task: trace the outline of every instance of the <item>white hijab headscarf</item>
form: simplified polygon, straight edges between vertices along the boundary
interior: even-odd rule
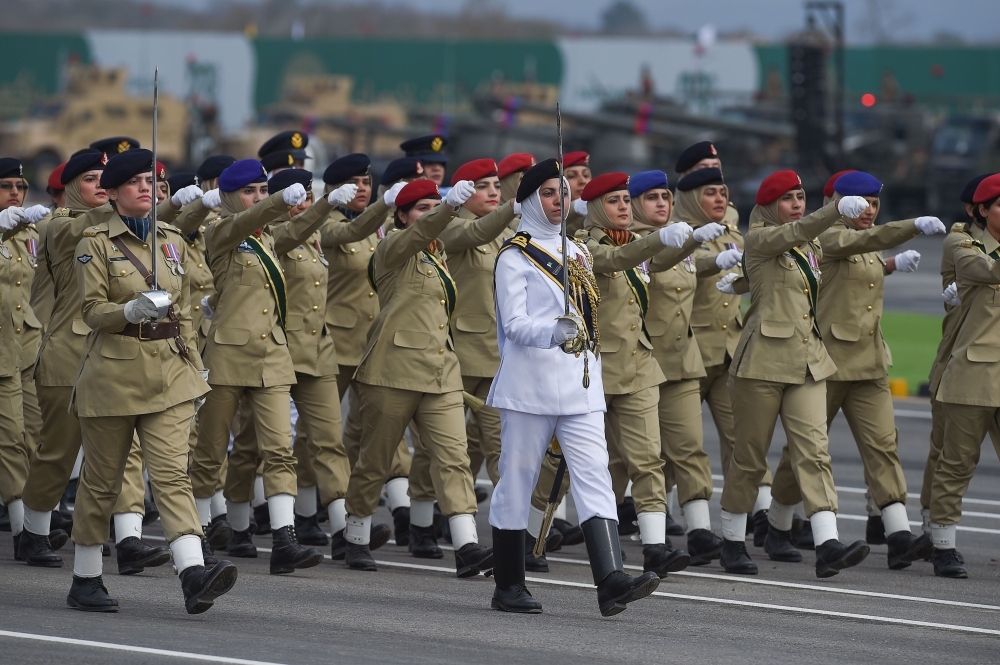
[[[560,234],[560,225],[551,223],[546,216],[542,207],[538,190],[536,190],[520,204],[521,210],[521,220],[517,230],[528,233],[532,239],[544,240],[557,238]],[[569,202],[570,189],[568,181],[564,178],[566,197],[565,203]]]

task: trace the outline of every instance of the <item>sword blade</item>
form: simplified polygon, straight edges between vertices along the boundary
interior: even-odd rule
[[[151,271],[152,279],[151,289],[155,291],[159,289],[158,284],[158,258],[156,254],[157,236],[157,222],[156,210],[157,204],[156,197],[158,185],[157,160],[157,129],[158,107],[158,66],[154,71],[152,129],[152,162],[153,184],[153,203],[150,228],[151,233],[150,246],[152,250],[152,267]]]
[[[567,219],[565,181],[563,161],[563,145],[561,115],[561,104],[557,102],[556,107],[556,118],[557,130],[559,174],[560,182],[559,191],[560,195],[562,255],[563,265],[562,277],[564,297],[564,315],[570,315],[570,299],[568,273],[567,238]]]

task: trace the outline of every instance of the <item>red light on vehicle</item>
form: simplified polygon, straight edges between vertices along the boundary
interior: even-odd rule
[[[870,93],[866,93],[861,96],[861,104],[866,107],[873,107],[876,103],[876,98],[874,94]]]

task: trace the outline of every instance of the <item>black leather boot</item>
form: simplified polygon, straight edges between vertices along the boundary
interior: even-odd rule
[[[212,518],[205,532],[205,536],[209,543],[213,549],[225,549],[231,539],[233,531],[231,526],[228,522],[226,513]]]
[[[397,546],[404,547],[408,546],[410,541],[410,507],[399,507],[392,511],[394,531],[395,535],[395,543]]]
[[[524,544],[523,557],[525,570],[535,573],[549,573],[549,567],[544,550],[541,557],[535,557],[533,551],[537,540],[525,530],[525,535],[523,539]]]
[[[39,536],[24,529],[20,534],[17,553],[19,558],[24,561],[30,566],[55,568],[63,565],[63,559],[56,554],[50,542],[49,536]],[[64,537],[66,532],[58,531]]]
[[[683,571],[690,563],[691,557],[685,549],[674,550],[666,544],[643,545],[643,572],[653,572],[661,579],[666,577],[668,573]]]
[[[329,538],[319,527],[317,513],[309,517],[304,517],[296,514],[294,518],[295,522],[295,529],[300,543],[304,545],[322,547],[329,545]]]
[[[219,561],[214,555],[214,550],[208,542],[206,537],[201,538],[203,557],[206,566],[215,566]]]
[[[582,529],[577,525],[571,523],[566,520],[554,518],[552,524],[552,529],[559,531],[562,537],[561,546],[571,546],[580,544],[584,542],[584,537]]]
[[[147,526],[155,522],[159,517],[159,512],[153,500],[149,498],[144,498],[144,513],[142,521],[142,526]]]
[[[866,536],[865,540],[868,544],[879,545],[887,544],[887,540],[885,533],[884,524],[881,515],[869,515],[866,524]]]
[[[256,547],[252,540],[252,529],[249,528],[243,531],[233,531],[233,535],[227,547],[227,551],[230,556],[240,558],[257,558],[258,552]]]
[[[758,568],[749,555],[747,551],[745,542],[729,540],[724,539],[720,555],[720,563],[725,571],[732,574],[753,575],[758,575]]]
[[[755,547],[763,547],[769,529],[768,510],[760,510],[752,515],[753,533],[753,543]]]
[[[674,520],[669,512],[666,513],[666,519],[665,536],[684,536],[685,532],[684,528],[681,524]]]
[[[443,553],[437,543],[435,536],[435,530],[433,526],[425,527],[420,527],[415,525],[411,522],[409,526],[409,543],[408,548],[410,553],[416,558],[439,559],[443,558]]]
[[[485,488],[477,485],[473,487],[476,498],[477,504],[480,504],[484,502],[489,498],[490,494]]]
[[[917,536],[907,531],[900,531],[889,535],[887,539],[888,549],[888,567],[893,570],[899,570],[910,566],[912,562],[924,559],[931,554],[933,549],[930,535],[924,534]]]
[[[140,573],[147,567],[157,567],[165,564],[170,561],[170,552],[169,547],[163,546],[154,547],[146,544],[138,538],[133,536],[124,539],[115,545],[118,568],[118,574],[123,575],[130,575]]]
[[[371,572],[377,571],[377,565],[372,556],[368,545],[359,545],[348,541],[345,550],[345,560],[348,567],[354,570],[370,571]]]
[[[932,555],[934,574],[941,577],[959,579],[966,579],[968,574],[960,555],[955,548],[947,549],[940,549],[934,548]]]
[[[341,529],[331,535],[331,559],[337,561],[345,560],[347,543],[345,536],[345,529]]]
[[[8,510],[6,505],[0,505],[0,532],[11,532],[12,530]],[[15,552],[16,555],[16,549]]]
[[[289,574],[298,569],[304,569],[316,566],[323,561],[323,554],[319,549],[302,547],[298,542],[294,526],[286,526],[272,531],[272,550],[270,560],[270,574]]]
[[[624,573],[618,536],[615,523],[611,520],[595,517],[581,524],[584,533],[594,581],[596,586],[600,611],[603,616],[612,616],[625,610],[627,604],[650,595],[659,586],[659,577],[654,572],[646,572],[637,577],[632,577]]]
[[[541,603],[533,598],[525,584],[525,557],[521,554],[526,548],[526,530],[504,530],[492,528],[495,590],[491,603],[491,607],[498,610],[515,613],[542,613]]]
[[[236,566],[228,561],[222,561],[212,567],[194,566],[185,569],[180,575],[187,614],[199,614],[204,612],[212,606],[215,599],[231,590],[237,581],[238,573]]]
[[[690,565],[695,566],[708,565],[712,560],[720,558],[722,545],[722,539],[710,530],[706,529],[693,529],[687,536],[687,550],[690,556]]]
[[[617,531],[620,536],[626,536],[635,534],[639,531],[637,514],[635,508],[633,497],[626,497],[621,504],[617,505],[618,520]]]
[[[61,503],[64,503],[68,505],[75,505],[75,501],[78,489],[78,478],[74,478],[69,480],[61,498]]]
[[[373,524],[370,529],[370,538],[369,549],[373,551],[378,549],[387,543],[392,538],[392,529],[385,524]]]
[[[859,564],[866,558],[870,550],[866,541],[856,541],[849,545],[845,545],[834,539],[830,539],[816,547],[816,575],[820,578],[825,578],[837,575],[839,571]]]
[[[792,543],[797,549],[804,550],[815,550],[815,546],[811,524],[808,519],[803,519],[797,515],[793,517],[792,536]]]
[[[769,526],[763,547],[771,560],[782,562],[790,562],[797,563],[803,560],[802,553],[792,545],[791,531],[782,531],[777,529],[773,526]]]
[[[269,507],[266,502],[253,508],[253,513],[255,525],[255,529],[254,533],[257,535],[265,535],[271,532]]]
[[[60,510],[56,510],[51,512],[50,525],[50,529],[54,531],[59,530],[65,532],[68,536],[72,536],[73,522],[72,513],[65,513]],[[51,540],[51,533],[50,535],[50,542]]]
[[[493,567],[493,550],[477,543],[467,543],[455,551],[456,569],[456,577],[461,578],[467,578],[491,571]]]
[[[110,597],[101,576],[93,577],[81,577],[74,575],[71,588],[67,598],[67,605],[74,609],[92,612],[119,612],[118,600]]]

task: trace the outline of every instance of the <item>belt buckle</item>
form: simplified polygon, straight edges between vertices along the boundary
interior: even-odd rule
[[[147,322],[140,322],[138,325],[138,339],[141,341],[149,341],[154,338],[145,336],[144,332]]]

